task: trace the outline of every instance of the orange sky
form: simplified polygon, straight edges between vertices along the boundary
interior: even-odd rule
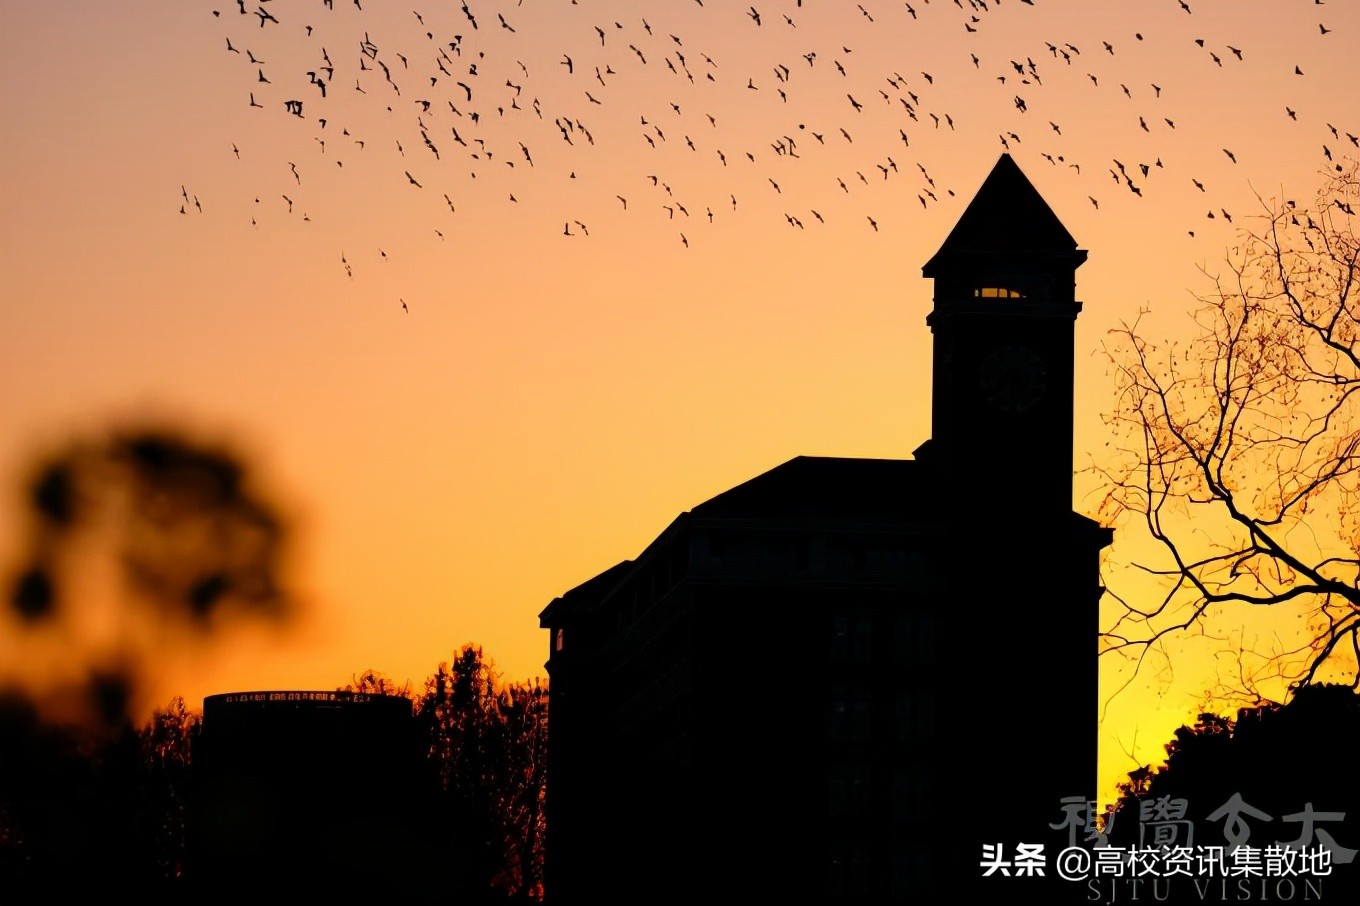
[[[152,661],[152,699],[261,687],[331,688],[368,667],[418,684],[465,641],[481,642],[511,680],[541,674],[548,645],[535,617],[555,595],[640,550],[679,512],[798,454],[905,457],[929,434],[929,284],[919,274],[1014,133],[1008,149],[1090,256],[1079,272],[1077,462],[1102,451],[1110,380],[1098,352],[1109,329],[1151,306],[1151,330],[1183,335],[1192,298],[1263,197],[1311,197],[1324,150],[1355,153],[1343,132],[1359,133],[1360,23],[1352,4],[1281,1],[1103,4],[1071,1],[759,4],[760,25],[741,4],[469,0],[477,27],[452,3],[429,8],[272,0],[273,23],[231,4],[6,3],[0,6],[0,467],[6,512],[16,512],[24,467],[53,444],[151,416],[239,447],[299,522],[295,578],[310,610],[284,637],[250,633],[217,648],[158,650]],[[1217,681],[1212,645],[1183,647],[1171,673],[1147,671],[1108,704],[1102,777],[1160,757],[1160,745]],[[42,674],[49,646],[5,630],[0,674]],[[106,619],[60,642],[67,665],[94,659],[119,638]],[[3,518],[0,564],[17,563],[25,538]],[[1079,475],[1073,506],[1093,513],[1100,489]],[[1103,665],[1107,693],[1128,677],[1127,665]],[[1141,197],[1111,177],[1118,160],[1135,175]],[[1127,561],[1136,543],[1124,529],[1111,557]],[[324,98],[307,74],[335,66]],[[117,596],[93,580],[89,596],[117,608]]]

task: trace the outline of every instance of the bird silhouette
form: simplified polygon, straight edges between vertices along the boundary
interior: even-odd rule
[[[918,91],[911,91],[912,83],[933,86],[935,70],[941,73],[942,88],[953,87],[951,76],[974,80],[974,87],[981,85],[983,93],[995,78],[1003,87],[994,91],[998,100],[1005,99],[1001,92],[1011,93],[1018,112],[1028,113],[1026,98],[1019,91],[1027,91],[1018,85],[1048,86],[1051,81],[1059,85],[1067,77],[1069,87],[1073,79],[1079,82],[1084,76],[1096,90],[1085,103],[1105,103],[1115,87],[1129,100],[1138,100],[1141,107],[1147,102],[1141,89],[1137,99],[1130,85],[1118,79],[1131,77],[1113,69],[1097,73],[1089,67],[1076,66],[1073,59],[1083,54],[1075,43],[1042,42],[1056,62],[1060,58],[1071,68],[1054,67],[1052,72],[1039,73],[1034,59],[1016,51],[1002,58],[998,68],[990,64],[988,73],[980,73],[981,55],[975,52],[979,45],[970,48],[959,46],[953,69],[942,68],[948,64],[932,63],[932,72],[920,71],[910,81],[896,71],[884,76],[884,81],[874,88],[865,87],[873,83],[853,64],[867,62],[862,54],[854,54],[849,44],[854,42],[848,38],[838,41],[834,32],[818,32],[818,40],[826,39],[826,47],[798,53],[808,65],[808,70],[795,69],[779,61],[779,55],[787,51],[774,49],[786,47],[782,42],[792,34],[776,29],[770,32],[763,32],[764,14],[754,5],[742,13],[758,26],[758,32],[746,34],[748,44],[780,36],[780,43],[768,45],[769,55],[752,59],[770,67],[777,80],[775,91],[760,94],[752,74],[761,69],[753,65],[744,84],[727,67],[722,68],[709,56],[685,46],[695,47],[695,36],[671,28],[664,21],[653,27],[646,19],[625,21],[604,20],[605,24],[588,23],[574,37],[563,31],[560,43],[535,45],[534,55],[517,61],[513,55],[506,59],[504,53],[526,52],[527,45],[513,43],[519,41],[515,28],[524,27],[528,35],[527,22],[508,22],[512,9],[516,5],[503,2],[497,15],[501,27],[487,30],[502,37],[476,35],[479,21],[469,6],[472,0],[458,3],[472,30],[464,34],[441,34],[432,17],[428,21],[418,12],[412,11],[430,51],[422,56],[417,43],[408,47],[387,44],[398,39],[391,30],[363,32],[364,20],[356,16],[349,30],[354,33],[354,43],[359,45],[357,78],[355,78],[355,91],[360,97],[349,95],[351,104],[365,104],[374,113],[384,110],[395,126],[401,126],[395,121],[404,111],[414,123],[408,123],[409,132],[395,132],[403,141],[410,132],[419,131],[424,145],[444,167],[458,171],[457,149],[437,147],[441,133],[446,144],[451,139],[467,153],[464,158],[470,164],[460,178],[482,180],[489,175],[495,156],[506,162],[504,168],[498,168],[508,181],[498,198],[515,200],[518,192],[528,190],[523,182],[529,168],[537,168],[535,175],[558,174],[557,178],[570,172],[569,179],[575,179],[580,171],[579,155],[596,142],[587,126],[598,128],[601,123],[585,121],[582,110],[589,110],[603,121],[605,117],[634,119],[630,114],[643,114],[643,134],[649,146],[659,156],[653,160],[666,161],[667,136],[648,119],[656,120],[654,105],[658,101],[673,111],[665,117],[675,117],[666,128],[682,136],[685,148],[696,152],[702,141],[695,138],[694,117],[703,111],[695,107],[699,95],[682,93],[686,84],[693,84],[700,71],[716,91],[741,92],[758,118],[760,105],[766,105],[765,115],[771,103],[786,111],[794,111],[806,88],[823,91],[834,81],[846,80],[842,93],[856,113],[854,135],[848,131],[843,114],[840,123],[800,123],[794,135],[773,135],[766,138],[772,151],[761,150],[760,139],[748,144],[745,154],[752,165],[750,172],[737,165],[744,149],[726,144],[733,137],[717,130],[728,123],[719,124],[711,114],[706,114],[711,128],[714,129],[711,146],[715,159],[703,155],[693,158],[711,168],[714,162],[725,168],[716,172],[731,180],[763,175],[779,195],[788,187],[790,205],[786,215],[795,227],[806,223],[828,223],[835,218],[802,207],[803,215],[794,213],[801,199],[794,198],[803,183],[795,181],[793,174],[786,170],[782,174],[772,171],[760,174],[758,169],[773,157],[781,158],[781,165],[795,166],[791,159],[798,159],[798,168],[825,167],[817,178],[829,181],[834,178],[849,200],[851,194],[859,196],[859,192],[850,193],[849,184],[858,179],[867,189],[872,187],[871,179],[864,175],[878,169],[883,180],[893,177],[897,168],[890,158],[885,160],[883,144],[896,144],[899,140],[904,148],[911,150],[898,153],[904,156],[903,167],[909,168],[907,153],[939,151],[927,143],[925,149],[900,125],[896,136],[881,127],[892,121],[880,117],[879,102],[871,101],[874,89],[882,99],[882,107],[896,108],[901,103],[903,117],[909,116],[913,122],[924,122],[927,115],[936,128],[946,124],[952,129],[956,126],[951,114],[932,102],[928,94],[923,101]],[[239,32],[223,38],[229,52],[247,55],[257,70],[256,79],[249,79],[248,67],[236,69],[236,77],[259,85],[286,84],[296,76],[300,80],[304,72],[309,84],[306,90],[317,94],[296,94],[307,99],[308,109],[333,115],[332,125],[341,126],[342,109],[336,98],[327,98],[336,69],[323,46],[319,52],[321,60],[316,60],[317,45],[305,44],[302,52],[312,56],[304,61],[280,61],[275,46],[263,48],[270,55],[272,76],[263,73],[263,62],[247,49],[236,44]],[[1147,38],[1147,49],[1154,52],[1165,50],[1166,46],[1158,43],[1159,38],[1169,38],[1183,46],[1188,31],[1199,51],[1213,60],[1216,66],[1228,68],[1226,59],[1244,60],[1245,49],[1234,45],[1218,45],[1217,41],[1227,36],[1206,29],[1195,39],[1191,30],[1201,26],[1180,22],[1179,36],[1129,32],[1138,43]],[[813,152],[821,149],[798,148],[794,140],[806,134],[816,139],[818,145],[826,145],[826,135],[839,131],[846,142],[862,145],[867,155],[864,159],[878,161],[871,167],[860,161],[843,171],[850,174],[849,179],[843,179],[830,170],[828,161]],[[665,67],[650,67],[669,75],[676,75],[680,80],[671,83],[674,93],[668,97],[649,96],[644,102],[638,99],[645,96],[628,84],[637,72],[626,64],[635,55],[644,66],[655,53],[662,53]],[[560,106],[554,119],[554,134],[561,135],[565,149],[553,142],[549,148],[534,147],[532,155],[529,153],[529,132],[521,131],[516,135],[515,124],[523,128],[524,119],[516,119],[522,103],[525,109],[532,109],[538,119],[546,119],[544,110],[548,99]],[[961,20],[969,33],[981,31],[986,14],[999,5],[999,0],[954,0],[963,15],[948,20],[948,30],[934,33],[923,31],[915,34],[922,40],[945,40]],[[578,56],[591,79],[601,86],[602,97],[592,91],[567,92],[565,100],[560,91],[547,95],[542,87],[545,72],[549,80],[561,75],[574,77],[574,66]],[[380,99],[385,91],[366,92],[380,73],[397,94],[407,93],[406,79],[401,78],[404,72],[423,83],[422,75],[430,79],[428,88],[422,87],[421,96],[406,107],[388,106]],[[832,6],[842,12],[842,24],[850,20],[860,22],[854,28],[890,29],[887,12],[868,9],[872,4]],[[1142,190],[1140,186],[1150,175],[1151,168],[1161,168],[1161,159],[1156,164],[1146,163],[1129,166],[1127,173],[1110,171],[1118,182],[1135,194],[1151,195],[1151,190]],[[337,148],[348,149],[348,141],[340,146],[317,135],[314,128],[295,140],[304,143],[314,153],[319,148],[323,154],[337,155]],[[922,9],[915,9],[916,0],[903,4],[914,28],[928,29],[936,27],[927,5]],[[1159,117],[1173,131],[1178,126],[1172,118],[1158,114],[1156,108],[1142,113],[1134,110],[1139,130],[1151,134],[1151,124]],[[1360,139],[1333,127],[1334,141],[1324,144],[1324,155],[1331,153],[1334,163],[1340,157],[1330,148],[1331,143],[1342,147],[1348,139],[1353,147],[1360,147]],[[280,155],[272,163],[277,166],[287,161],[298,185],[305,160],[296,152]],[[666,198],[675,218],[686,216],[683,204],[695,204],[698,199],[684,198],[677,183],[675,197]],[[1080,179],[1083,168],[1072,159],[1056,153],[1044,153],[1042,157],[1052,165],[1071,167]],[[1017,152],[1022,138],[1015,132],[996,132],[1001,145],[1008,152]],[[933,202],[945,197],[943,186],[917,195],[924,209],[934,209]],[[412,186],[423,188],[423,179],[439,179],[443,183],[446,172],[438,176],[427,170],[428,164],[417,168],[422,169],[422,179],[415,178],[409,170],[404,173]],[[1162,87],[1158,81],[1159,73],[1148,65],[1142,74],[1151,80],[1143,84],[1151,87],[1159,100]],[[232,153],[239,160],[259,157],[259,149],[252,144],[242,149],[231,144]],[[789,28],[800,28],[804,34],[810,24],[789,13],[770,21],[784,21]],[[250,94],[251,106],[267,109],[262,116],[274,115],[281,100],[270,98],[268,106]],[[564,219],[564,233],[583,237],[586,233],[581,221]],[[1116,45],[1110,40],[1100,40],[1100,35],[1086,37],[1083,43],[1098,39],[1108,55],[1115,56]],[[632,205],[620,194],[621,209],[631,214],[647,209],[647,204]],[[698,10],[691,10],[690,17],[709,16],[713,9],[701,0],[696,0]],[[1033,95],[1038,87],[1027,89],[1033,99],[1038,117],[1057,108],[1041,109],[1042,96]],[[302,101],[284,105],[288,111],[302,119]],[[244,1],[237,3],[242,15],[250,14],[258,4]],[[1285,108],[1292,122],[1301,122],[1304,118],[1292,106]],[[1064,135],[1065,130],[1055,121],[1048,121],[1056,135],[1072,142]],[[1087,187],[1094,210],[1100,210],[1094,187]],[[314,35],[330,40],[333,32],[318,27]],[[272,0],[257,0],[267,13],[276,7]],[[1168,152],[1167,160],[1174,162],[1174,150],[1169,144],[1156,148]],[[506,78],[500,72],[515,71],[516,64],[523,76]],[[692,72],[687,59],[692,56],[703,64]],[[699,18],[671,18],[671,21],[688,25]],[[572,153],[572,166],[560,166],[565,159],[559,155]],[[1129,178],[1132,172],[1141,172],[1143,178],[1136,185]],[[723,146],[735,147],[733,161],[729,161]],[[648,10],[650,16],[663,17],[660,6]],[[1254,48],[1254,65],[1260,65],[1263,55]],[[363,138],[351,137],[358,149],[364,148]],[[506,154],[519,141],[520,155]],[[300,24],[285,21],[281,33]],[[322,129],[327,128],[321,118],[309,117]],[[1223,149],[1231,162],[1238,163],[1230,149]],[[263,16],[258,19],[261,26],[275,23]],[[381,51],[370,35],[385,41]],[[555,223],[550,219],[548,226],[549,236],[555,232]],[[1197,179],[1192,183],[1203,193],[1207,190]],[[1287,58],[1275,64],[1287,70]],[[1022,5],[1035,6],[1034,0],[1021,0]],[[1225,57],[1215,52],[1224,49],[1233,56]],[[1189,4],[1181,0],[1180,5],[1189,14]],[[1325,25],[1320,25],[1320,34],[1331,32]],[[1168,83],[1169,91],[1174,94],[1177,84]],[[1104,35],[1104,38],[1121,37],[1125,33]],[[533,72],[535,60],[543,72]],[[860,102],[861,94],[871,98],[869,102]],[[611,64],[624,58],[617,70]],[[1176,136],[1159,129],[1160,136]],[[194,210],[191,203],[186,202],[185,211]],[[440,112],[445,113],[444,122],[436,118]],[[397,150],[404,157],[404,151],[398,141]],[[352,129],[356,120],[346,117]],[[1223,217],[1221,209],[1214,211],[1216,217]],[[696,211],[706,211],[702,201]],[[967,73],[967,66],[973,65],[974,73]],[[526,203],[524,211],[536,209]],[[495,74],[494,79],[487,82],[487,76]],[[315,171],[309,171],[309,184]],[[1004,75],[998,75],[996,69],[1004,70]],[[445,195],[450,210],[454,207]],[[656,41],[665,47],[659,51]],[[1295,72],[1302,77],[1301,66]],[[472,84],[481,78],[481,86]],[[959,129],[967,129],[961,120]],[[253,153],[244,156],[243,149]],[[345,162],[337,160],[337,165],[343,166]],[[609,191],[600,194],[607,199]],[[1143,50],[1142,43],[1134,50]],[[1130,55],[1126,46],[1125,59]],[[610,104],[601,103],[608,97]],[[1226,198],[1221,203],[1233,203]],[[627,44],[630,39],[639,43]],[[867,216],[861,209],[859,216]],[[1092,172],[1098,175],[1098,166]],[[392,166],[389,154],[386,159]],[[732,195],[735,210],[735,195]]]

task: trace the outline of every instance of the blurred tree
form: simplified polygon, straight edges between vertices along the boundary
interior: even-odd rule
[[[149,714],[149,703],[139,700],[149,675],[165,662],[165,652],[216,642],[237,621],[251,619],[279,622],[293,615],[294,600],[284,580],[288,527],[278,503],[259,490],[242,455],[162,428],[135,427],[73,442],[34,463],[27,484],[26,505],[13,523],[27,535],[26,554],[14,570],[7,608],[0,607],[0,627],[8,630],[5,645],[16,657],[6,660],[0,684],[22,686],[48,703],[65,705],[61,720],[97,724],[110,704]],[[71,684],[73,676],[120,675],[124,698],[116,702],[41,695],[43,685]]]
[[[1141,606],[1133,593],[1112,589],[1126,610],[1105,637],[1105,650],[1142,654],[1173,632],[1192,627],[1202,630],[1219,605],[1274,605],[1302,615],[1300,639],[1267,651],[1239,651],[1239,695],[1252,703],[1269,697],[1260,684],[1343,678],[1357,682],[1356,661],[1360,651],[1360,284],[1360,249],[1354,215],[1360,196],[1355,160],[1329,166],[1315,204],[1263,200],[1260,227],[1245,232],[1227,256],[1227,270],[1193,315],[1199,332],[1187,343],[1161,342],[1137,321],[1114,330],[1106,351],[1118,379],[1115,407],[1107,419],[1117,438],[1111,460],[1098,468],[1109,490],[1102,509],[1105,515],[1130,515],[1144,522],[1162,556],[1137,566],[1160,583],[1160,600]]]
[[[118,890],[189,876],[186,846],[193,747],[202,719],[177,698],[140,723],[136,704],[166,645],[216,640],[237,618],[286,619],[294,607],[281,576],[287,533],[279,509],[250,486],[242,459],[167,431],[138,429],[72,445],[34,467],[21,523],[29,533],[28,555],[15,572],[0,628],[12,630],[0,642],[18,645],[20,670],[0,677],[0,892],[36,884],[55,891],[90,876]],[[480,648],[468,645],[433,675],[420,695],[370,669],[352,678],[349,690],[411,699],[432,782],[425,788],[416,777],[411,790],[434,789],[433,802],[411,802],[409,827],[374,827],[374,839],[408,832],[413,838],[401,850],[410,870],[390,883],[405,891],[446,891],[463,901],[542,899],[547,691],[536,682],[504,683]],[[102,615],[91,612],[79,574],[93,551],[112,565],[111,635],[86,632]]]
[[[170,429],[139,427],[75,441],[33,464],[23,508],[9,524],[26,534],[27,547],[0,605],[0,784],[0,891],[23,880],[62,887],[91,876],[121,886],[182,874],[185,782],[196,719],[178,699],[146,721],[148,678],[160,668],[171,649],[205,655],[235,621],[255,617],[277,622],[292,615],[294,603],[283,579],[287,526],[278,506],[254,485],[243,457],[219,446],[201,443]]]

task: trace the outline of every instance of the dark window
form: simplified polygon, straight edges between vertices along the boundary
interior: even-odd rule
[[[866,739],[870,736],[872,710],[869,689],[862,687],[836,687],[832,692],[830,706],[830,736],[834,739]]]
[[[831,615],[830,661],[834,662],[844,662],[865,663],[871,659],[873,622],[871,613],[867,611],[850,611]]]

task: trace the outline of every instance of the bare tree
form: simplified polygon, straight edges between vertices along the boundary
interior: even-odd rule
[[[1105,350],[1118,382],[1114,409],[1106,419],[1115,436],[1113,457],[1095,467],[1108,487],[1102,514],[1139,518],[1156,543],[1154,559],[1135,565],[1156,582],[1158,596],[1144,605],[1118,587],[1111,589],[1125,610],[1106,635],[1104,649],[1143,656],[1174,631],[1204,630],[1219,607],[1284,605],[1301,613],[1307,628],[1298,639],[1264,651],[1238,651],[1242,691],[1254,696],[1253,683],[1269,677],[1294,685],[1329,678],[1360,685],[1355,663],[1360,654],[1360,285],[1355,209],[1360,203],[1360,177],[1353,161],[1329,165],[1314,203],[1261,199],[1262,214],[1226,255],[1226,273],[1213,278],[1214,291],[1198,297],[1195,335],[1187,341],[1166,343],[1151,335],[1142,317],[1113,330]]]

